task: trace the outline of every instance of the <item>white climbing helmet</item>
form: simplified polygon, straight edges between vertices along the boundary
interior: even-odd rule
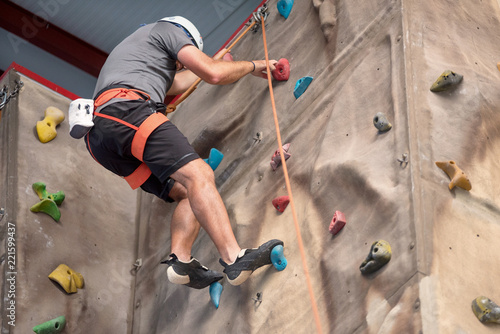
[[[201,36],[195,25],[185,18],[180,16],[173,16],[169,17],[165,17],[159,21],[163,21],[172,23],[176,25],[180,25],[190,36],[196,47],[198,47],[200,51],[203,51],[203,41]]]

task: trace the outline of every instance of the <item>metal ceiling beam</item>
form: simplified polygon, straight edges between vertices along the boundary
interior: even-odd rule
[[[30,12],[8,0],[0,0],[0,27],[54,55],[90,74],[97,77],[103,64],[107,58],[108,54],[73,35],[52,24],[45,19],[37,15]]]

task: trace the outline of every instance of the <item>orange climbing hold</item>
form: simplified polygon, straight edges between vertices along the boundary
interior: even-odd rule
[[[449,189],[451,190],[456,186],[464,189],[470,191],[471,189],[471,184],[466,174],[456,165],[455,161],[445,161],[443,162],[435,162],[435,164],[445,172],[449,177],[451,181],[449,184]]]

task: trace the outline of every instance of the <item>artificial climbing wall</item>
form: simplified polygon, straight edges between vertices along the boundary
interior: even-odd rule
[[[292,66],[289,81],[273,83],[283,142],[291,144],[287,163],[314,293],[324,333],[494,333],[499,328],[479,322],[471,310],[471,301],[482,294],[500,303],[500,295],[496,286],[498,272],[500,195],[498,191],[500,143],[498,109],[500,72],[496,69],[500,9],[498,1],[366,1],[296,0],[287,20],[278,13],[275,1],[270,1],[266,31],[271,59],[287,58]],[[280,214],[270,202],[286,193],[281,166],[274,172],[269,164],[277,146],[267,82],[249,75],[233,85],[217,87],[202,83],[171,117],[205,159],[213,146],[225,155],[214,176],[228,210],[237,239],[242,247],[254,247],[271,238],[283,239],[289,267],[278,273],[273,267],[260,269],[238,288],[225,284],[218,310],[212,305],[207,289],[199,291],[167,283],[166,266],[159,263],[169,254],[169,223],[174,207],[144,193],[131,191],[126,183],[94,163],[81,142],[69,137],[67,119],[58,126],[56,139],[42,145],[34,129],[49,105],[67,112],[69,99],[13,70],[5,75],[0,84],[12,86],[21,78],[25,87],[2,110],[0,122],[0,210],[2,286],[2,333],[29,333],[33,327],[64,314],[67,333],[259,333],[311,333],[316,330],[290,207]],[[66,198],[59,208],[62,216],[58,223],[46,214],[29,211],[39,200],[31,184],[44,181],[49,192],[64,191]],[[375,240],[386,240],[392,247],[391,261],[372,275],[361,275],[359,268]],[[84,287],[69,295],[47,277],[61,263],[84,275]],[[231,52],[236,60],[263,59],[262,30],[246,35]],[[213,270],[221,270],[215,248],[203,230],[193,249],[193,255]],[[448,188],[449,178],[434,162],[452,160],[467,174],[473,189]],[[441,93],[429,92],[430,85],[448,68],[465,77],[457,87]],[[334,237],[327,230],[336,210],[344,212],[348,224]],[[372,124],[377,112],[385,113],[393,128],[381,134]],[[299,99],[292,95],[296,81],[306,75],[315,78]],[[9,255],[9,227],[15,226],[15,266],[10,270]],[[9,325],[11,300],[15,300],[15,327]],[[255,140],[257,132],[263,133],[262,140]],[[15,276],[14,293],[10,285]]]
[[[434,1],[379,0],[373,1],[310,0],[296,1],[287,20],[276,11],[277,1],[269,1],[270,14],[266,26],[270,59],[288,58],[292,68],[288,82],[273,82],[283,143],[291,143],[288,168],[309,270],[324,333],[489,333],[499,329],[480,323],[471,310],[471,301],[482,294],[500,302],[497,286],[498,271],[500,195],[498,191],[500,143],[498,110],[500,74],[496,68],[500,9],[497,0],[474,2],[442,0]],[[141,193],[138,256],[144,263],[137,273],[133,333],[312,333],[316,329],[290,208],[279,214],[270,201],[287,193],[281,168],[274,172],[270,166],[271,156],[278,149],[267,82],[250,75],[229,86],[215,87],[202,83],[192,96],[180,105],[171,119],[187,136],[204,159],[213,146],[225,155],[214,176],[227,209],[237,238],[242,247],[254,247],[271,238],[283,239],[289,266],[281,273],[271,267],[257,271],[239,288],[225,284],[218,310],[211,303],[207,289],[199,291],[167,283],[166,266],[159,263],[169,254],[169,222],[174,206]],[[359,268],[375,240],[386,240],[392,246],[392,259],[381,270],[369,275],[361,275]],[[262,31],[245,36],[231,52],[235,60],[264,59]],[[203,230],[193,249],[193,255],[212,270],[222,270],[215,247]],[[466,173],[473,189],[448,188],[449,178],[434,162],[452,160]],[[436,94],[428,89],[441,73],[449,69],[465,77],[456,88]],[[344,212],[348,224],[334,237],[327,229],[336,210]],[[393,125],[391,130],[381,133],[373,125],[373,117],[381,111]],[[307,90],[297,100],[293,94],[296,81],[306,75],[314,78]],[[264,135],[261,141],[253,139],[259,131]]]
[[[9,86],[9,92],[13,91],[16,81],[20,80],[25,84],[18,94],[2,109],[0,123],[0,178],[0,226],[2,247],[0,253],[2,292],[2,333],[33,333],[32,328],[60,316],[66,316],[66,326],[63,333],[127,333],[131,327],[134,271],[136,234],[135,216],[137,194],[119,179],[95,163],[87,152],[83,141],[78,141],[70,137],[67,115],[70,100],[51,89],[14,70],[5,73],[0,87]],[[31,186],[36,182],[44,182],[49,193],[64,192],[66,197],[59,207],[61,216],[58,222],[43,212],[31,212],[30,208],[41,201]],[[45,111],[49,107],[59,108],[67,118],[56,127],[57,137],[46,143],[40,143],[35,127],[38,121],[43,120]],[[62,263],[83,276],[85,286],[74,293],[66,293],[60,285],[48,277]],[[67,274],[63,271],[59,277],[62,283]]]
[[[498,179],[500,172],[498,154],[500,147],[499,137],[500,121],[498,114],[500,99],[497,88],[500,80],[500,73],[497,68],[498,56],[495,45],[500,41],[498,35],[500,10],[498,1],[460,2],[458,6],[449,1],[439,1],[430,6],[424,1],[412,1],[404,5],[406,83],[408,104],[410,149],[411,155],[414,224],[417,229],[418,261],[417,266],[420,276],[420,300],[424,333],[490,333],[498,331],[498,327],[481,324],[471,311],[471,301],[482,294],[499,303],[500,296],[495,285],[500,261],[496,255],[500,249],[498,239],[500,235],[499,216],[500,197]],[[436,167],[435,161],[454,161],[467,174],[472,186],[471,192],[456,188],[449,192],[447,187],[449,180],[445,173]],[[437,94],[429,92],[429,86],[445,68],[464,75],[464,79],[454,90]]]

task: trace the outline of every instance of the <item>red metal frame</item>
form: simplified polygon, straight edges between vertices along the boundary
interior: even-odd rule
[[[107,58],[108,54],[58,27],[48,22],[41,17],[28,11],[12,2],[13,1],[0,0],[0,27],[22,38],[90,74],[97,77],[103,64]]]

